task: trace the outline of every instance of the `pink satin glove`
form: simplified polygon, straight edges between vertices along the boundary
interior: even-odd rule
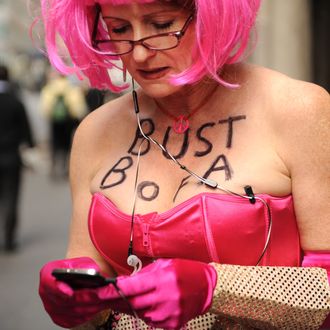
[[[99,271],[99,266],[95,263],[93,259],[86,257],[52,261],[46,264],[40,271],[40,277],[39,294],[44,305],[45,309],[50,316],[54,323],[62,327],[69,328],[82,324],[91,319],[94,315],[103,310],[109,308],[108,304],[113,298],[115,302],[119,295],[111,284],[102,289],[102,298],[99,297],[98,289],[88,289],[74,290],[66,284],[55,279],[51,274],[52,270],[56,268],[92,268]]]
[[[147,266],[136,274],[130,277],[121,278],[118,285],[129,300],[133,308],[137,313],[140,318],[144,320],[147,324],[158,328],[173,329],[178,329],[189,321],[197,316],[205,313],[210,308],[212,301],[213,293],[217,280],[217,275],[215,269],[211,266],[202,262],[179,259],[160,259],[155,262]],[[125,307],[124,303],[113,307],[113,309],[126,312],[120,308]]]

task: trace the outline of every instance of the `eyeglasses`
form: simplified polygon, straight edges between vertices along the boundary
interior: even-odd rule
[[[93,48],[105,55],[113,55],[113,56],[126,54],[130,52],[134,49],[135,45],[141,45],[148,49],[153,50],[167,50],[172,49],[178,46],[188,27],[194,16],[193,14],[189,16],[184,25],[182,29],[179,31],[157,34],[134,41],[135,40],[102,40],[96,39],[97,31],[101,13],[101,9],[100,6],[97,6],[97,11],[94,24],[92,35],[92,44]]]

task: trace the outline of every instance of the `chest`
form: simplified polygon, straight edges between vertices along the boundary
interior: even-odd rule
[[[176,134],[170,126],[162,125],[149,118],[142,119],[141,123],[144,133],[160,143],[169,153],[149,141],[145,141],[136,126],[128,131],[126,142],[118,144],[115,150],[105,157],[91,184],[92,192],[100,191],[114,202],[123,211],[131,213],[134,198],[136,194],[136,207],[138,212],[145,213],[156,211],[162,212],[190,198],[198,193],[209,192],[210,188],[201,184],[189,170],[202,177],[216,181],[222,187],[244,195],[244,186],[248,185],[252,186],[255,193],[265,193],[282,196],[290,193],[290,182],[284,174],[285,168],[272,146],[272,137],[258,120],[253,115],[249,116],[243,113],[238,112],[229,116],[214,115],[201,121],[197,124],[192,123],[191,127],[182,134]],[[176,159],[178,163],[172,161],[170,154]],[[189,171],[182,170],[184,165]]]

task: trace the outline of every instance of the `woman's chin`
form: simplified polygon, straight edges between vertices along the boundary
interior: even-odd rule
[[[179,91],[182,87],[183,86],[175,86],[170,83],[171,82],[165,81],[155,81],[151,83],[150,80],[148,83],[142,82],[138,82],[138,83],[143,90],[145,94],[146,94],[150,97],[155,98],[161,98],[166,97],[175,93]]]

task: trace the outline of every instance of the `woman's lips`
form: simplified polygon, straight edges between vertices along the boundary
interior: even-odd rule
[[[150,70],[141,70],[143,69],[138,70],[138,72],[142,78],[148,80],[157,79],[161,78],[167,74],[170,69],[169,67],[160,67],[162,68],[158,68]]]

